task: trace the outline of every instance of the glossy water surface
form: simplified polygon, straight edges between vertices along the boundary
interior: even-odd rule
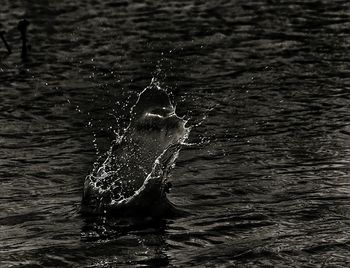
[[[349,0],[281,0],[155,1],[69,0],[55,1],[41,0],[35,1],[1,0],[0,21],[14,53],[6,57],[6,50],[0,42],[0,267],[328,267],[350,267],[350,4]],[[171,179],[173,186],[169,199],[189,214],[183,217],[158,221],[83,217],[79,212],[84,178],[92,169],[97,158],[105,153],[115,136],[128,121],[130,108],[140,91],[148,85],[154,76],[173,94],[178,113],[190,117],[194,125],[207,115],[206,121],[191,130],[190,142],[198,145],[182,149]],[[17,22],[25,16],[31,23],[27,34],[31,49],[28,62],[21,62]]]

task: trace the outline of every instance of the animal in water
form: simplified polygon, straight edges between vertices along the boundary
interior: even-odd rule
[[[95,214],[108,213],[115,215],[160,217],[176,213],[176,208],[166,197],[170,185],[167,181],[167,176],[175,161],[182,145],[188,136],[190,130],[186,126],[186,121],[176,115],[175,108],[170,101],[166,92],[152,83],[140,95],[135,105],[131,111],[131,120],[123,136],[112,145],[104,162],[99,166],[85,179],[82,206],[82,212]]]

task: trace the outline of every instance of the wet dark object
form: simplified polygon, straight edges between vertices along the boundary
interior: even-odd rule
[[[27,38],[27,29],[30,23],[25,18],[18,23],[18,30],[20,31],[21,35],[22,44],[21,53],[21,57],[23,61],[26,61],[28,59],[28,55]]]

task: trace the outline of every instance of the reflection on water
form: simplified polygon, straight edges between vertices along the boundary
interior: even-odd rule
[[[347,0],[328,1],[314,0],[292,1],[160,1],[86,1],[79,3],[66,1],[5,1],[1,6],[0,21],[13,52],[0,62],[0,142],[1,146],[0,169],[0,267],[111,267],[160,266],[187,267],[240,266],[349,267],[350,170],[349,57],[350,38],[349,34],[350,4]],[[108,149],[117,131],[127,125],[130,108],[152,77],[157,77],[173,94],[178,113],[192,118],[197,123],[212,106],[205,122],[192,130],[189,143],[201,144],[183,150],[170,177],[173,187],[169,197],[172,202],[191,213],[187,216],[158,222],[82,217],[79,213],[84,178],[98,156]],[[31,48],[28,62],[22,63],[20,56],[20,39],[17,24],[22,17],[29,19],[28,38]],[[0,43],[0,59],[7,49]]]

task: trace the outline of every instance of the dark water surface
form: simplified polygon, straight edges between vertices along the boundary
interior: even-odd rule
[[[0,110],[0,267],[188,267],[350,267],[350,4],[349,0],[257,1],[74,1],[31,1],[1,0],[0,21],[14,53],[5,58],[5,47],[0,46]],[[191,116],[193,123],[208,115],[203,124],[192,129],[190,139],[196,146],[183,149],[171,176],[173,186],[169,199],[178,206],[190,212],[188,216],[158,221],[123,222],[119,219],[87,218],[79,213],[84,178],[91,172],[95,160],[105,152],[130,115],[129,110],[139,92],[148,85],[154,76],[173,94],[179,114]],[[29,61],[23,64],[20,59],[20,42],[16,24],[23,16],[31,22],[28,33],[31,48]]]

